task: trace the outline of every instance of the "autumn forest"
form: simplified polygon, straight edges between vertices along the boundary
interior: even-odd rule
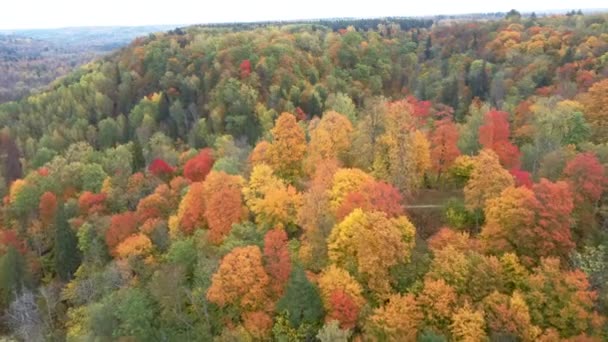
[[[308,22],[189,26],[139,37],[128,45],[71,71],[42,90],[0,105],[0,332],[10,341],[461,341],[607,341],[608,329],[608,167],[608,14],[569,12],[565,15],[540,16],[511,12],[498,18],[343,20]]]

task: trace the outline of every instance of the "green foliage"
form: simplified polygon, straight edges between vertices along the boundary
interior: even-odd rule
[[[292,271],[283,296],[276,305],[277,312],[287,312],[289,315],[289,321],[292,327],[297,328],[303,324],[312,325],[320,321],[324,314],[321,299],[317,288],[308,280],[302,267],[296,266]]]
[[[9,246],[6,252],[0,258],[0,308],[7,308],[8,306],[16,296],[20,294],[24,287],[27,283],[27,279],[25,261],[23,257],[13,246]]]
[[[56,217],[55,230],[54,260],[56,273],[62,280],[66,281],[70,280],[80,264],[81,258],[80,252],[78,249],[78,241],[75,233],[70,226],[66,214],[65,205],[61,204],[57,210]]]
[[[114,338],[131,336],[142,341],[153,339],[156,333],[155,328],[156,306],[150,297],[144,290],[136,288],[121,290],[116,294],[115,303],[115,313],[119,323],[118,329],[114,331]]]

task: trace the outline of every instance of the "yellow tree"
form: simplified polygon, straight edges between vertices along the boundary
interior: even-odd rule
[[[262,164],[258,164],[252,171],[248,185],[243,188],[243,194],[246,202],[250,210],[255,214],[256,222],[260,225],[262,229],[267,229],[279,225],[286,227],[296,224],[297,214],[302,202],[301,194],[291,185],[287,185],[280,179],[274,175],[272,170],[268,165]]]
[[[499,196],[504,189],[514,184],[513,176],[501,166],[497,155],[492,150],[484,149],[475,157],[474,166],[468,181],[464,189],[465,201],[466,206],[469,210],[482,209],[488,200]]]
[[[271,145],[267,148],[266,155],[271,166],[276,171],[277,175],[291,183],[300,177],[302,170],[302,165],[306,152],[307,147],[305,133],[302,127],[299,126],[294,115],[289,113],[283,112],[277,119],[274,127],[271,131],[273,139]]]
[[[357,272],[362,281],[380,298],[386,298],[392,291],[391,285],[390,268],[400,263],[408,262],[414,245],[415,229],[406,217],[388,218],[385,213],[377,212],[364,212],[357,208],[333,229],[328,241],[329,259],[340,267],[356,267]]]
[[[480,342],[488,340],[485,330],[484,312],[473,309],[467,302],[464,306],[456,310],[452,317],[451,331],[452,337],[455,341],[472,342]]]
[[[373,177],[361,170],[355,168],[351,169],[347,168],[343,168],[336,171],[333,177],[332,185],[330,191],[330,195],[331,207],[334,212],[339,208],[343,201],[349,193],[360,190],[363,185],[373,180]]]
[[[434,280],[427,277],[424,281],[423,288],[417,299],[425,315],[425,324],[447,334],[451,321],[451,317],[455,309],[457,303],[458,297],[453,287],[448,284],[442,279]]]
[[[410,294],[406,295],[395,294],[390,297],[385,305],[374,310],[373,314],[369,318],[366,327],[366,333],[371,340],[384,341],[415,341],[424,316],[414,296]]]
[[[425,134],[419,130],[416,130],[412,136],[412,140],[413,156],[415,163],[415,170],[417,179],[421,180],[426,172],[430,169],[431,165],[430,144]]]
[[[592,127],[593,137],[596,142],[605,142],[608,135],[608,78],[594,84],[583,98],[583,103],[585,107],[585,117]]]
[[[350,148],[351,142],[351,135],[353,130],[352,125],[349,119],[343,115],[334,111],[330,111],[325,113],[319,122],[310,132],[310,143],[308,147],[308,154],[306,160],[306,167],[308,174],[312,174],[317,164],[322,160],[343,158]]]

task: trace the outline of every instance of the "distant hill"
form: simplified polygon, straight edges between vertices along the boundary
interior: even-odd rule
[[[58,77],[66,74],[75,68],[97,57],[127,44],[135,38],[149,33],[168,30],[171,26],[144,26],[142,27],[100,27],[18,30],[8,30],[0,31],[0,86],[0,103],[17,99],[40,90],[45,86]]]

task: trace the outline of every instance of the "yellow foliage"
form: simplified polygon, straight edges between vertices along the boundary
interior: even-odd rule
[[[330,190],[330,203],[331,207],[334,212],[338,209],[345,197],[351,192],[359,190],[363,184],[373,180],[373,177],[359,169],[353,168],[344,168],[336,171],[333,177],[333,184]]]
[[[152,243],[148,237],[144,234],[136,234],[127,238],[119,244],[116,248],[115,253],[118,258],[126,258],[132,256],[145,256],[151,251],[152,247]]]
[[[243,188],[243,195],[247,204],[250,209],[256,216],[256,222],[265,228],[267,228],[277,225],[284,225],[295,224],[298,211],[302,204],[302,197],[293,186],[284,184],[282,180],[274,176],[272,169],[267,165],[263,164],[259,164],[254,167],[248,185]]]
[[[466,207],[470,210],[483,208],[488,200],[499,196],[504,189],[515,184],[512,175],[501,166],[497,155],[492,150],[484,149],[475,157],[474,166],[469,179],[464,189],[465,201]]]
[[[368,287],[380,297],[384,298],[391,293],[390,276],[389,271],[391,267],[400,263],[408,262],[414,245],[415,229],[405,216],[392,219],[387,218],[386,214],[379,212],[364,212],[360,209],[356,209],[333,229],[328,241],[328,252],[330,260],[339,266],[346,267],[355,265],[359,274],[366,283]]]
[[[390,296],[387,304],[374,310],[373,314],[369,317],[366,329],[372,340],[381,341],[416,341],[417,333],[423,319],[423,315],[413,295],[403,295],[397,294]]]
[[[330,311],[330,299],[333,292],[339,290],[350,296],[358,307],[362,307],[365,303],[365,300],[362,294],[363,291],[361,285],[346,271],[334,265],[331,265],[323,270],[318,280],[318,284],[323,302],[326,310]]]
[[[9,192],[9,199],[12,203],[16,198],[19,193],[23,187],[27,184],[25,180],[21,179],[16,179],[11,185]]]
[[[485,330],[484,312],[475,310],[467,303],[465,305],[457,310],[452,317],[451,331],[453,339],[456,341],[471,342],[482,342],[487,340],[487,336]]]

